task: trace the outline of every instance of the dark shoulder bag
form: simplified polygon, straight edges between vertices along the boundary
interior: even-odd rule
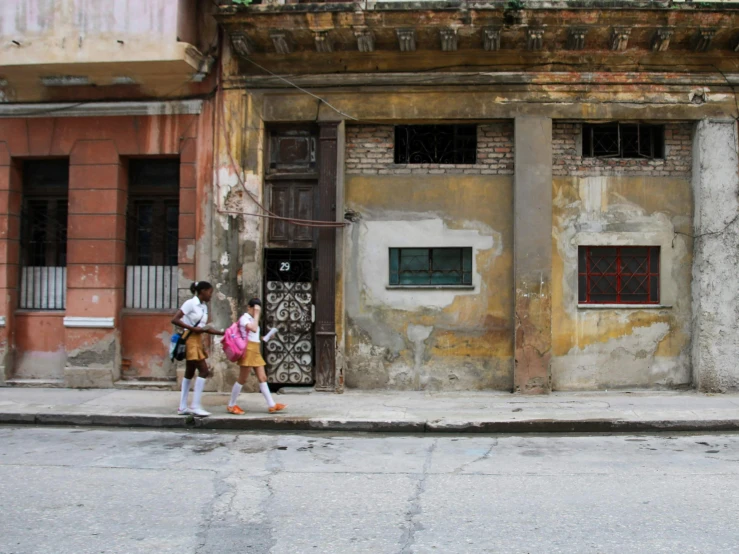
[[[183,330],[173,335],[171,339],[171,345],[170,351],[171,361],[183,361],[186,357],[186,340],[190,337],[191,331],[182,329]],[[202,316],[194,326],[197,327],[202,320]]]

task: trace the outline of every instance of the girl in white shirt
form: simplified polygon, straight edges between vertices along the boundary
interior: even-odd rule
[[[261,301],[255,298],[249,301],[247,311],[239,320],[239,327],[243,337],[248,337],[247,349],[242,357],[238,362],[240,369],[239,378],[233,387],[227,411],[236,415],[242,415],[246,413],[235,403],[251,370],[254,369],[259,382],[259,388],[267,403],[270,413],[284,410],[286,405],[275,403],[269,390],[265,369],[266,363],[261,354],[259,321],[261,313]]]
[[[205,281],[192,283],[190,289],[194,296],[185,302],[172,320],[173,324],[186,330],[186,366],[184,378],[182,382],[181,399],[178,414],[183,415],[191,414],[202,417],[212,415],[202,408],[201,400],[206,380],[210,373],[207,361],[207,356],[202,339],[202,334],[224,335],[224,331],[219,331],[208,325],[208,308],[207,304],[210,300],[214,289],[211,284]],[[197,369],[199,375],[195,381],[193,397],[191,407],[187,408],[187,398],[190,385]]]

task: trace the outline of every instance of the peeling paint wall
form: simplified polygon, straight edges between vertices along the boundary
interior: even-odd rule
[[[344,303],[346,314],[346,386],[358,388],[387,388],[399,390],[467,390],[488,389],[511,390],[513,377],[512,356],[512,177],[507,175],[366,175],[347,174],[345,187],[346,208],[357,212],[359,218],[345,234]],[[389,247],[473,247],[473,290],[389,289]]]
[[[612,163],[592,163],[570,167],[572,175],[555,177],[553,184],[553,262],[552,321],[553,337],[552,382],[553,390],[586,390],[640,387],[680,387],[690,385],[692,379],[690,353],[692,234],[693,203],[690,179],[690,124],[673,125],[681,138],[676,144],[667,144],[667,161],[680,157],[681,166],[675,175],[656,176],[642,175],[632,176],[634,168],[655,165],[641,161],[623,161],[621,170]],[[577,246],[622,245],[659,246],[661,250],[660,265],[661,307],[608,309],[578,307]],[[555,123],[555,137],[568,136],[574,143],[580,130],[580,125]],[[555,158],[564,151],[555,149],[554,166],[564,167],[562,161]]]
[[[225,328],[245,312],[248,299],[262,296],[264,220],[251,214],[261,213],[255,202],[244,189],[248,190],[260,203],[264,203],[263,192],[263,152],[264,130],[259,108],[260,96],[249,94],[241,90],[224,91],[217,102],[214,133],[215,149],[213,173],[213,195],[210,199],[212,210],[208,237],[199,237],[199,242],[208,241],[208,253],[198,254],[210,265],[199,270],[199,279],[210,279],[216,290],[211,301],[211,319],[216,327]],[[214,339],[210,346],[211,355],[209,362],[215,371],[205,390],[230,390],[238,375],[238,367],[224,357],[218,341]],[[257,390],[256,379],[252,375],[245,390]],[[178,378],[182,377],[184,368],[178,368]]]

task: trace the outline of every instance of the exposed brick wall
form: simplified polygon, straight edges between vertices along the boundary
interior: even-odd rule
[[[394,127],[390,125],[360,125],[347,127],[346,166],[346,174],[389,175],[439,175],[460,174],[483,175],[512,175],[514,171],[513,132],[513,123],[505,123],[478,125],[477,132],[477,164],[394,164]]]
[[[620,159],[582,158],[582,124],[576,123],[554,122],[553,127],[553,174],[560,176],[591,176],[614,175],[655,176],[667,176],[690,177],[692,163],[692,123],[671,123],[665,125],[665,159],[658,160],[640,159]]]

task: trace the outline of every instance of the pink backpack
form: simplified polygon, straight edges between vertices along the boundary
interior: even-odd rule
[[[230,362],[237,362],[243,356],[248,344],[248,337],[242,336],[239,326],[238,321],[234,323],[226,330],[221,343],[224,353]]]

